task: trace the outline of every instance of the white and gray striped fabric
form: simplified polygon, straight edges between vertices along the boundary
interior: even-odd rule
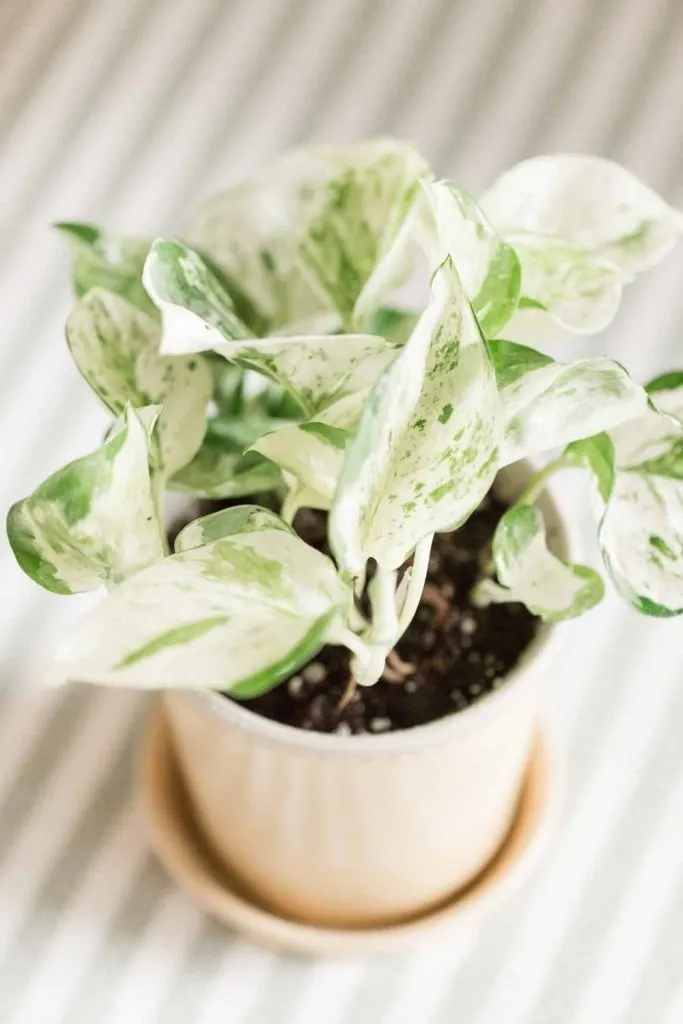
[[[567,795],[560,835],[533,883],[480,929],[416,953],[377,960],[307,961],[268,954],[205,918],[169,881],[149,851],[132,787],[133,752],[147,702],[137,694],[85,690],[41,694],[35,680],[57,637],[84,604],[39,593],[14,565],[4,540],[0,552],[0,1020],[5,1024],[679,1024],[683,1019],[683,639],[680,622],[643,621],[611,599],[581,623],[571,659],[548,684],[548,705],[568,758]],[[61,336],[69,299],[64,252],[48,225],[56,219],[90,219],[143,235],[172,229],[192,202],[291,143],[311,138],[340,141],[381,132],[414,138],[440,172],[477,190],[507,165],[533,152],[567,150],[603,153],[624,162],[673,202],[683,203],[683,4],[678,0],[200,0],[4,0],[0,7],[0,504],[4,508],[61,463],[95,445],[105,420],[71,364]],[[683,360],[683,252],[633,287],[609,336],[578,348],[609,351],[644,378]]]

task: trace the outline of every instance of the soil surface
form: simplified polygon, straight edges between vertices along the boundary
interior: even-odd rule
[[[382,733],[427,723],[464,709],[501,685],[537,632],[540,620],[519,604],[494,604],[482,609],[472,606],[468,597],[490,555],[490,542],[496,525],[507,506],[491,494],[457,532],[435,536],[425,591],[416,616],[388,661],[383,679],[371,687],[357,688],[350,700],[344,700],[350,680],[349,653],[344,647],[326,647],[304,668],[263,696],[240,702],[258,714],[299,728],[342,734]],[[317,511],[301,509],[293,525],[307,542],[326,551],[326,515]],[[199,515],[215,509],[217,505],[203,502]]]

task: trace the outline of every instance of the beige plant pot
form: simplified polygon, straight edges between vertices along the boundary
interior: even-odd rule
[[[177,757],[198,825],[216,854],[259,902],[297,920],[328,926],[361,927],[389,924],[421,914],[453,895],[480,872],[495,854],[510,829],[538,723],[541,690],[564,630],[545,625],[503,687],[463,712],[415,729],[374,736],[345,736],[311,733],[267,720],[216,693],[167,691],[163,699]],[[569,547],[554,504],[546,496],[542,504],[555,550],[564,555]],[[502,490],[515,493],[530,471],[523,465],[508,468],[502,479]]]

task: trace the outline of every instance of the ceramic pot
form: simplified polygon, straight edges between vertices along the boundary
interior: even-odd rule
[[[410,919],[445,901],[474,878],[495,855],[510,828],[537,727],[542,688],[563,635],[563,627],[544,625],[502,687],[466,710],[426,725],[382,735],[345,736],[313,733],[271,721],[216,693],[166,691],[163,700],[178,762],[197,823],[212,849],[257,901],[297,920],[336,927],[370,927]],[[553,500],[546,493],[541,500],[551,545],[557,553],[567,556],[569,545]],[[496,485],[507,497],[518,493],[530,471],[525,463],[505,469]]]

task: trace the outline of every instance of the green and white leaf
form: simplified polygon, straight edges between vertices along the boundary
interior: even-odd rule
[[[329,509],[337,486],[349,435],[347,431],[321,422],[312,421],[298,425],[290,425],[264,435],[251,448],[269,459],[281,469],[289,490],[287,513],[290,520],[298,507]]]
[[[218,278],[196,253],[186,250],[179,255],[180,243],[156,241],[146,264],[145,280],[150,292],[162,310],[164,332],[162,349],[169,352],[198,352],[209,348],[245,369],[257,371],[281,385],[294,397],[306,416],[314,416],[338,399],[371,386],[395,354],[395,350],[384,338],[373,335],[318,335],[284,336],[262,339],[244,340],[244,329],[236,327],[233,315],[228,305],[229,298]]]
[[[555,155],[525,160],[502,175],[481,199],[482,207],[498,231],[516,250],[523,268],[520,316],[545,311],[557,324],[574,331],[592,333],[607,326],[619,305],[622,285],[638,273],[658,263],[669,252],[683,230],[683,217],[627,170],[610,161],[596,156]]]
[[[426,239],[428,251],[437,266],[448,254],[454,262],[486,338],[496,337],[514,312],[520,296],[521,270],[517,254],[496,232],[483,212],[470,195],[450,181],[423,181],[435,224]]]
[[[432,281],[432,299],[409,341],[379,380],[366,403],[357,432],[348,447],[330,519],[331,542],[339,564],[353,577],[362,575],[366,561],[372,557],[385,569],[398,568],[425,535],[458,527],[476,507],[487,492],[496,472],[501,420],[495,378],[483,337],[451,260],[440,266]]]
[[[383,306],[376,310],[369,319],[367,325],[368,333],[382,336],[393,345],[402,346],[408,341],[419,319],[419,314],[413,311],[391,306]]]
[[[150,315],[157,317],[157,312],[142,283],[142,272],[150,244],[148,240],[124,236],[105,231],[95,225],[86,223],[59,223],[54,227],[68,242],[72,260],[72,276],[74,291],[78,299],[92,288],[103,288],[118,295]]]
[[[150,435],[136,412],[128,407],[123,427],[94,453],[69,464],[51,476],[29,497],[13,505],[8,514],[7,527],[9,542],[22,569],[44,588],[58,593],[67,594],[92,590],[104,584],[116,584],[164,556],[164,546],[157,508],[157,499],[150,471]]]
[[[543,314],[562,329],[581,334],[592,334],[603,330],[614,318],[621,302],[624,274],[617,264],[604,256],[570,242],[541,235],[518,232],[507,236],[519,259],[522,269],[520,313],[516,320]]]
[[[148,568],[122,584],[71,632],[59,649],[47,681],[55,684],[76,680],[148,688],[196,688],[229,691],[240,697],[252,696],[269,689],[308,661],[333,633],[351,598],[348,590],[339,579],[332,561],[286,530],[273,527],[230,534],[201,547],[186,550]]]
[[[572,447],[570,455],[582,454],[600,486],[600,521],[598,537],[606,567],[618,591],[639,611],[655,616],[669,616],[683,613],[683,424],[678,417],[683,413],[683,387],[668,389],[655,385],[652,396],[658,407],[652,406],[643,415],[611,432],[613,461],[611,469],[612,487],[607,490],[608,476],[605,470],[600,478],[594,467],[600,465],[595,454],[596,439],[588,439]],[[603,443],[602,462],[604,466],[609,454]]]
[[[160,327],[152,318],[120,297],[100,288],[94,288],[77,301],[66,324],[67,343],[80,372],[99,397],[115,415],[119,415],[128,403],[138,407],[161,404],[158,426],[163,471],[170,476],[189,462],[200,447],[206,428],[206,411],[213,387],[210,369],[201,356],[164,357],[159,355]]]
[[[257,371],[283,386],[307,417],[317,416],[334,404],[349,396],[368,391],[396,356],[398,350],[381,337],[370,335],[311,335],[309,336],[272,338],[253,342],[240,342],[226,343],[216,348],[219,353],[244,368]]]
[[[588,567],[559,559],[548,549],[543,518],[539,509],[529,505],[516,505],[507,511],[498,523],[493,541],[493,558],[500,585],[487,581],[480,583],[475,593],[475,599],[485,602],[520,601],[533,613],[548,621],[557,621],[581,615],[599,602],[604,594],[604,585],[599,575]]]
[[[229,281],[239,281],[263,324],[261,334],[273,334],[297,324],[296,333],[308,333],[306,325],[324,313],[333,312],[348,322],[354,317],[357,304],[368,312],[370,303],[378,306],[385,291],[397,285],[406,267],[401,229],[412,206],[416,180],[429,172],[426,162],[410,145],[392,140],[377,140],[344,146],[310,145],[295,149],[276,160],[256,178],[235,187],[204,204],[183,235],[216,262]]]
[[[163,328],[161,350],[166,356],[200,352],[212,348],[228,339],[242,339],[251,337],[251,332],[237,314],[232,297],[218,275],[200,255],[180,241],[169,239],[156,239],[151,246],[143,269],[143,281],[149,295],[161,314]]]
[[[258,453],[245,450],[256,438],[276,424],[278,420],[264,421],[261,417],[242,420],[228,420],[224,418],[209,421],[205,437],[200,448],[190,463],[177,472],[171,479],[169,485],[174,490],[191,493],[199,497],[215,499],[233,498],[267,492],[282,487],[282,476],[277,467]]]
[[[567,364],[554,361],[538,351],[512,342],[494,339],[489,344],[503,409],[505,432],[501,453],[501,465],[505,465],[534,453],[567,444],[572,441],[595,434],[637,417],[646,409],[648,400],[646,390],[635,383],[619,363],[606,358],[583,359]]]
[[[198,548],[233,535],[263,530],[280,530],[291,532],[291,528],[274,511],[255,505],[243,505],[218,510],[191,522],[181,530],[175,541],[175,549],[177,553]]]

